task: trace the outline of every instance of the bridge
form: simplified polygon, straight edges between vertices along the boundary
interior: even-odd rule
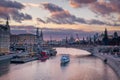
[[[118,46],[104,46],[98,45],[100,46],[92,45],[51,45],[46,47],[62,47],[71,48],[75,48],[85,50],[91,53],[92,54],[98,53],[102,52],[108,54],[108,52],[111,53],[114,53],[112,55],[120,55],[120,47]],[[115,51],[117,53],[114,54]]]

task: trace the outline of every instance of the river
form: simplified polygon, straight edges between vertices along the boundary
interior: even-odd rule
[[[9,64],[8,62],[6,66],[4,62],[2,66],[1,64],[0,71],[2,74],[0,74],[0,80],[119,80],[118,76],[116,74],[112,69],[111,67],[110,67],[101,60],[99,58],[91,56],[88,56],[90,53],[86,51],[81,50],[72,48],[56,48],[57,52],[58,52],[56,56],[49,59],[43,62],[39,61],[39,60],[26,63],[22,64]],[[62,54],[69,54],[70,56],[70,62],[64,65],[61,65],[60,63],[60,59]]]

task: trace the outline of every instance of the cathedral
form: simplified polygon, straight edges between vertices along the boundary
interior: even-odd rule
[[[37,28],[36,33],[36,40],[37,44],[42,45],[40,44],[44,43],[43,36],[42,28],[40,33],[39,31],[39,28]]]
[[[0,54],[5,53],[9,53],[10,43],[10,28],[8,19],[8,17],[5,25],[1,25],[0,23]]]

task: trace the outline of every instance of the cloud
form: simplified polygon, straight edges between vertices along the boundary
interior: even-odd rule
[[[119,17],[118,17],[120,13],[120,0],[105,0],[107,1],[103,0],[99,0],[99,1],[92,4],[90,6],[91,11],[92,11],[97,14],[104,18],[105,18],[110,21],[111,21],[111,25],[110,23],[107,25],[114,26],[120,26],[120,22],[119,24],[120,20],[119,22]]]
[[[69,11],[65,10],[62,8],[54,4],[50,3],[42,3],[43,8],[49,11],[50,13],[50,17],[47,17],[47,23],[51,23],[50,22],[58,24],[69,24],[82,23],[86,23],[84,19],[80,18],[77,17],[69,13]]]
[[[47,23],[45,21],[40,18],[37,18],[36,20],[41,23]]]
[[[82,6],[83,5],[87,5],[85,6],[90,7],[91,10],[97,13],[106,14],[108,14],[116,12],[120,12],[120,0],[69,0],[70,5],[73,7],[78,8]]]
[[[98,20],[92,19],[93,20],[89,20],[88,23],[89,24],[94,24],[105,25],[106,23]]]
[[[24,29],[22,30],[29,29],[30,30],[35,29],[35,27],[31,25],[26,25],[28,26],[22,25],[18,25],[20,26],[15,25],[11,25],[11,29],[14,30],[12,29],[17,30]]]
[[[92,3],[98,1],[96,0],[69,0],[70,5],[75,8],[77,8],[83,6],[84,3],[84,5],[87,4]]]
[[[24,6],[29,7],[39,7],[39,4],[33,3],[22,3]]]
[[[120,22],[119,24],[120,20],[119,22],[119,17],[118,17],[120,13],[120,0],[69,0],[70,5],[75,8],[77,8],[88,7],[91,11],[100,16],[100,17],[105,19],[107,21],[105,22],[104,22],[96,20],[91,20],[90,23],[100,24],[112,26],[120,26]]]
[[[98,2],[91,4],[90,8],[93,12],[98,13],[100,13],[102,15],[107,15],[113,13],[120,13],[120,1],[118,0],[112,0],[108,2],[104,1],[100,2]]]
[[[18,2],[14,1],[6,0],[2,0],[0,3],[0,7],[10,8],[23,9],[25,6]]]
[[[79,24],[80,23],[85,24],[100,25],[116,26],[120,26],[120,24],[112,23],[104,21],[97,20],[93,19],[89,20],[86,20],[82,18],[77,17],[69,13],[69,11],[65,10],[62,8],[54,4],[50,3],[42,3],[43,8],[49,11],[50,13],[50,17],[47,17],[46,23],[50,23],[63,24]],[[80,1],[80,2],[85,4],[88,3],[94,2],[93,5],[94,3],[95,5],[95,0],[87,0],[89,1],[86,0],[84,1]],[[105,9],[106,10],[103,6],[100,10]],[[95,8],[97,8],[96,6]]]
[[[120,26],[120,24],[113,23],[100,21],[98,20],[93,19],[88,21],[87,20],[87,24],[93,25],[97,24],[95,25],[101,25],[114,26]]]
[[[50,3],[42,3],[44,9],[49,10],[51,13],[54,12],[64,11],[65,10],[60,7],[54,4]]]
[[[0,2],[0,18],[6,19],[7,17],[10,18],[11,18],[17,22],[20,22],[24,20],[31,20],[32,18],[30,15],[22,13],[22,12],[19,11],[25,7],[24,5],[20,3],[15,1],[3,0]]]

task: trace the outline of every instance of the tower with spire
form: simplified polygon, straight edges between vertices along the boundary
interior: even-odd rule
[[[36,38],[39,38],[39,28],[37,28],[36,31]]]
[[[105,29],[103,39],[103,43],[104,45],[108,45],[109,44],[108,33],[106,27]]]
[[[7,16],[6,26],[9,26],[9,23],[8,18]]]
[[[41,28],[40,37],[40,41],[43,42],[43,33]]]
[[[39,28],[37,28],[36,33],[37,44],[41,44],[44,40],[43,39],[43,33],[41,28],[41,32],[39,32]]]
[[[7,30],[9,33],[10,35],[10,31],[9,20],[7,16],[6,25],[4,26],[6,26],[8,30]]]
[[[10,28],[8,19],[7,17],[6,24],[5,25],[1,25],[0,23],[0,53],[9,53],[10,49],[9,50],[10,46]]]

